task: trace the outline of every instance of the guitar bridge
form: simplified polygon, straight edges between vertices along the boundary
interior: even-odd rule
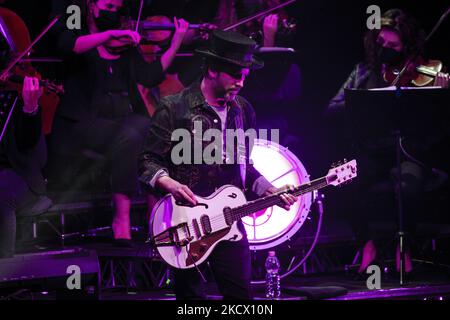
[[[176,226],[170,228],[157,235],[152,238],[152,244],[158,247],[170,246],[183,247],[188,245],[194,238],[190,234],[189,228],[187,223],[183,223]]]

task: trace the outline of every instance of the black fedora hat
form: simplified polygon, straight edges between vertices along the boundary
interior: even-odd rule
[[[244,68],[257,69],[262,68],[264,65],[263,61],[253,55],[255,51],[257,43],[253,40],[237,32],[228,31],[214,30],[210,36],[210,44],[209,48],[201,49],[197,49],[196,52],[204,57],[216,59],[225,62]]]

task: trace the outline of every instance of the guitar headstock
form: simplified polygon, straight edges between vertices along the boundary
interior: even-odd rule
[[[356,160],[347,161],[345,158],[343,162],[339,162],[332,167],[329,171],[326,177],[327,183],[334,186],[338,186],[345,183],[350,181],[357,176],[357,164]]]

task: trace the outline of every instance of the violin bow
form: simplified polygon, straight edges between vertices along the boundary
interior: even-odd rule
[[[141,18],[144,5],[144,0],[140,0],[140,7],[137,20],[135,30],[135,32],[138,32],[140,22]]]
[[[258,18],[268,14],[272,12],[287,6],[297,1],[298,0],[289,0],[285,2],[273,7],[256,14],[242,19],[235,23],[224,28],[223,29],[224,31],[228,31],[233,29],[241,25]]]
[[[24,51],[10,63],[6,69],[1,73],[0,78],[1,79],[5,79],[13,67],[22,60],[25,56],[29,54],[29,53],[36,44],[57,22],[60,19],[61,15],[57,15],[49,24]]]

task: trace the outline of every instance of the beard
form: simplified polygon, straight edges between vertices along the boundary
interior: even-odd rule
[[[239,93],[240,91],[240,89],[235,87],[230,87],[232,88],[225,89],[224,92],[224,97],[227,101],[234,100]]]

